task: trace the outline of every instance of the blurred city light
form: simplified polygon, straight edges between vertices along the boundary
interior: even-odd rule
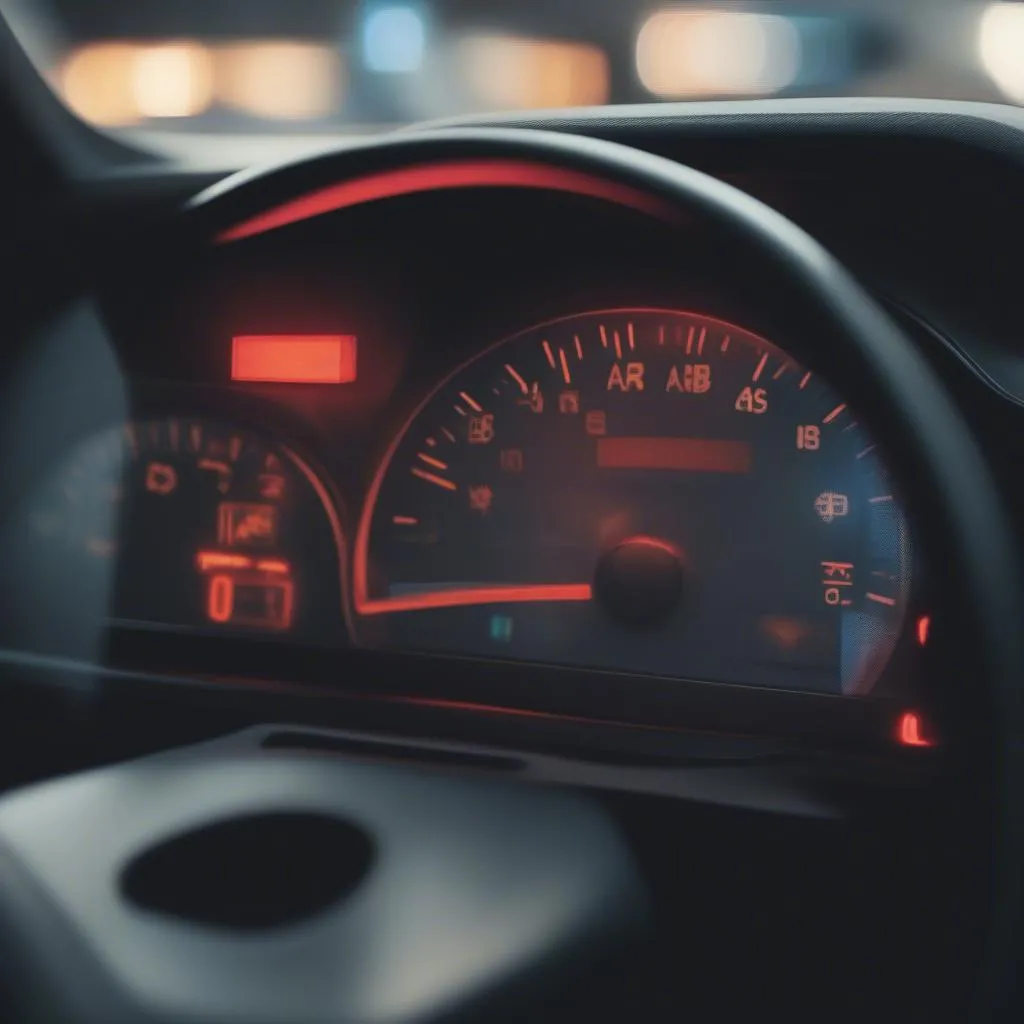
[[[207,108],[212,100],[213,76],[210,54],[203,46],[190,42],[176,42],[153,45],[143,45],[127,43],[95,43],[81,47],[66,60],[59,76],[60,87],[69,106],[82,117],[97,124],[111,126],[130,124],[146,118],[193,117]]]
[[[139,115],[146,118],[177,118],[194,116],[209,107],[213,94],[213,71],[211,57],[205,47],[194,43],[172,43],[165,45],[140,47],[136,54],[133,72],[133,94]]]
[[[636,67],[641,82],[648,91],[661,98],[686,98],[703,96],[764,95],[777,92],[792,84],[800,73],[802,53],[799,32],[789,20],[780,16],[748,12],[682,9],[667,9],[652,14],[642,25],[636,43]]]
[[[12,24],[41,72],[80,117],[106,127],[174,128],[180,139],[191,132],[246,137],[287,133],[288,123],[307,123],[312,131],[375,132],[397,125],[486,111],[776,95],[954,96],[970,100],[1024,101],[1024,0],[480,0],[254,0],[249,5],[211,0],[0,0],[5,15],[21,12]]]
[[[213,49],[190,41],[164,44],[96,43],[80,47],[64,62],[58,85],[68,105],[82,118],[103,126],[129,125],[148,119],[187,118],[207,112],[214,103],[265,119],[311,119],[326,116],[336,108],[343,92],[343,65],[337,50],[322,44],[282,40],[228,43]]]
[[[990,4],[982,13],[979,24],[978,51],[982,65],[993,81],[1007,98],[1017,103],[1024,103],[1024,4],[1016,3]]]
[[[331,113],[340,102],[344,89],[342,60],[337,51],[323,44],[284,40],[276,41],[241,42],[224,46],[215,53],[216,99],[224,105],[257,117],[295,120],[321,118]]]
[[[113,126],[133,123],[139,117],[137,105],[134,100],[132,85],[136,47],[126,43],[104,43],[83,47],[73,53],[65,62],[59,73],[59,87],[70,108],[82,118],[95,124]]]
[[[582,43],[524,38],[496,34],[464,37],[460,42],[459,53],[465,77],[475,100],[492,109],[521,109],[598,105],[608,101],[610,89],[608,59],[599,47]]]
[[[363,57],[366,67],[372,71],[384,74],[408,74],[421,69],[425,55],[427,31],[424,17],[417,8],[407,5],[391,5],[374,8],[366,14],[361,34]]]

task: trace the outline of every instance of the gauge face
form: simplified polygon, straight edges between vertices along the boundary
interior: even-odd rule
[[[129,627],[184,627],[220,631],[283,634],[322,641],[336,639],[341,627],[338,523],[323,486],[309,467],[287,448],[265,442],[246,431],[209,419],[175,417],[134,422],[93,437],[76,451],[36,501],[30,520],[36,536],[58,554],[65,573],[91,573],[108,566],[112,570],[108,617],[111,625]]]
[[[909,547],[901,513],[874,446],[839,396],[770,343],[735,325],[692,313],[632,309],[589,313],[545,324],[494,346],[455,372],[422,404],[389,449],[369,494],[355,545],[353,599],[365,643],[489,655],[698,679],[852,694],[869,691],[893,651],[902,627],[909,582]]]

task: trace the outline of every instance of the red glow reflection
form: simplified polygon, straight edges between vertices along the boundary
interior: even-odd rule
[[[252,217],[220,233],[215,240],[221,244],[265,233],[277,228],[368,202],[428,191],[473,187],[509,187],[542,189],[569,193],[608,201],[663,219],[672,219],[676,213],[670,205],[637,189],[581,172],[517,160],[478,160],[439,163],[382,172],[329,186],[288,201]]]

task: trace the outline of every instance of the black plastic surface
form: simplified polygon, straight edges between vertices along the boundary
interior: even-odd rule
[[[644,918],[645,900],[626,849],[605,815],[590,801],[555,790],[262,750],[265,728],[35,787],[0,801],[0,936],[19,951],[0,965],[8,991],[49,1022],[161,1021],[336,1022],[498,1019],[509,1005],[541,1007],[545,999],[563,998],[578,969],[627,952]],[[341,867],[351,891],[340,901],[307,900],[302,916],[265,903],[247,911],[233,900],[260,875],[280,893],[289,890],[287,875],[329,870],[331,843],[311,858],[302,829],[323,830],[325,818],[362,830],[377,850],[373,866],[355,882],[365,848]],[[187,860],[193,859],[194,889],[168,904],[166,863],[184,834],[192,846],[170,871],[173,889]],[[243,825],[213,857],[223,890],[210,874],[209,839]],[[282,816],[297,817],[294,832],[278,831],[270,857],[260,852],[268,831],[283,825]],[[225,852],[248,860],[237,869],[254,877],[224,880]],[[120,881],[127,868],[131,900]]]

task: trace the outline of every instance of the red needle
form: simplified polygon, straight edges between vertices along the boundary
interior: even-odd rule
[[[475,605],[505,603],[548,602],[579,602],[592,600],[592,588],[590,584],[554,584],[489,586],[442,590],[366,601],[357,604],[357,612],[363,615]]]

